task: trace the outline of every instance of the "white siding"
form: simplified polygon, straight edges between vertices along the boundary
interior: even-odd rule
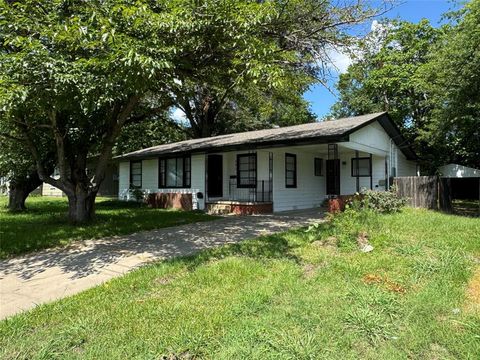
[[[413,176],[417,175],[417,167],[416,162],[408,160],[406,158],[403,153],[399,150],[397,150],[397,176]]]
[[[118,195],[119,199],[126,200],[128,195],[129,186],[130,178],[130,162],[128,161],[123,161],[125,162],[120,162],[119,167],[119,193]]]
[[[311,208],[321,205],[325,198],[325,176],[314,176],[314,157],[323,157],[319,154],[295,150],[295,148],[272,149],[273,155],[273,203],[274,211],[280,211]],[[297,188],[287,188],[285,185],[285,153],[297,154]]]
[[[356,177],[352,177],[352,158],[356,157],[355,151],[342,149],[338,151],[341,164],[340,175],[340,191],[341,195],[348,195],[353,194],[357,191],[356,182]],[[385,156],[372,155],[372,190],[384,191],[385,187],[384,183],[385,177]],[[360,190],[365,189],[370,189],[370,177],[359,177],[359,184]],[[371,155],[365,152],[359,152],[359,157],[368,157]]]
[[[378,122],[375,122],[366,126],[351,134],[349,144],[350,147],[358,150],[371,152],[373,154],[379,156],[386,155],[390,172],[392,167],[396,167],[396,176],[415,176],[417,165],[415,161],[407,160],[403,153],[393,142],[390,137]],[[384,178],[384,163],[382,159],[383,167],[381,173],[378,169],[381,167],[378,165],[374,166],[374,178],[380,178],[380,172]],[[374,162],[381,162],[378,159]]]
[[[198,209],[203,210],[205,207],[205,198],[206,194],[205,187],[205,154],[200,154],[196,155],[191,155],[191,189],[193,194],[194,208],[196,202]],[[199,191],[203,194],[203,199],[198,199],[196,196]]]
[[[356,131],[350,135],[350,142],[357,144],[364,145],[370,147],[374,150],[385,152],[389,152],[390,142],[390,138],[383,128],[378,122],[374,122]],[[361,148],[358,149],[361,150]]]
[[[204,168],[205,160],[205,155],[201,154],[199,155],[192,155],[191,160],[191,188],[159,189],[158,186],[158,159],[154,159],[142,160],[142,189],[146,194],[158,192],[171,193],[192,193],[193,209],[204,209],[204,199],[197,199],[197,193],[201,192],[205,195],[204,183],[205,185],[204,177],[205,173]],[[132,198],[129,191],[130,183],[130,162],[126,161],[119,164],[119,199],[126,200],[131,200]]]
[[[64,196],[64,195],[63,191],[47,183],[44,183],[40,186],[42,187],[41,192],[42,196],[49,196],[60,197]]]

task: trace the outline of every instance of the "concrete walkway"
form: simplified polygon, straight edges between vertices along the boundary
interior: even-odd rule
[[[283,231],[318,221],[322,216],[321,209],[315,209],[268,215],[233,217],[226,217],[215,221],[190,224],[116,237],[78,242],[68,248],[43,251],[29,255],[0,261],[0,320],[38,305],[74,294],[102,283],[112,278],[117,277],[150,261],[192,254],[201,250],[256,237],[260,235]]]

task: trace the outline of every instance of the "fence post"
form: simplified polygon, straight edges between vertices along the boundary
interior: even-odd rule
[[[449,178],[440,178],[439,176],[439,208],[443,211],[450,213],[452,212],[451,185],[451,179]]]

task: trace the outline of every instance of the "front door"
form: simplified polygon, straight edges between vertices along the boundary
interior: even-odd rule
[[[340,159],[334,159],[332,160],[326,160],[326,195],[340,195]]]
[[[209,198],[218,198],[223,196],[223,159],[222,155],[208,155],[207,174],[207,194]]]

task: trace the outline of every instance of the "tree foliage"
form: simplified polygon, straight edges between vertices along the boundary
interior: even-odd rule
[[[358,54],[358,58],[348,69],[347,73],[341,75],[337,87],[339,94],[339,100],[332,108],[334,115],[339,117],[344,116],[357,115],[380,111],[388,111],[393,120],[399,127],[408,139],[415,144],[415,150],[420,154],[428,153],[424,142],[418,142],[420,132],[425,128],[431,107],[426,90],[423,86],[421,74],[423,65],[428,61],[430,48],[437,40],[441,31],[432,27],[427,20],[422,20],[417,24],[401,21],[385,22],[362,43]]]
[[[432,50],[429,61],[424,67],[422,77],[423,85],[429,94],[429,104],[432,109],[426,129],[422,134],[421,138],[429,144],[431,149],[435,149],[438,163],[459,163],[480,169],[480,1],[474,0],[453,16],[454,24],[446,28],[445,34]]]
[[[206,66],[204,57],[199,56],[196,65],[197,77],[180,76],[170,89],[173,95],[172,104],[183,110],[190,125],[192,137],[205,137],[219,134],[228,129],[251,128],[252,123],[265,123],[265,117],[259,121],[258,116],[246,118],[247,114],[263,107],[281,104],[288,108],[290,104],[302,105],[302,115],[290,123],[297,123],[309,118],[308,107],[300,100],[307,87],[315,82],[325,80],[331,60],[328,54],[332,48],[350,45],[351,38],[345,34],[346,26],[359,23],[374,15],[375,11],[367,7],[365,1],[347,1],[335,4],[326,1],[310,0],[287,1],[240,1],[228,2],[206,1],[201,9],[192,4],[186,10],[203,19],[198,33],[205,31],[202,43],[198,45],[197,52],[215,57],[219,61]],[[278,119],[280,115],[272,112],[270,120]],[[209,11],[222,16],[208,16]],[[235,120],[240,123],[235,127]],[[190,21],[195,24],[193,16]],[[273,97],[282,93],[286,95]]]
[[[230,100],[230,92],[243,85],[254,84],[260,89],[280,91],[307,83],[321,72],[323,55],[328,45],[348,42],[342,27],[362,20],[373,14],[362,2],[352,1],[350,5],[335,7],[328,2],[309,0],[280,1],[186,0],[96,0],[90,1],[70,0],[0,1],[0,120],[4,126],[18,132],[35,162],[40,179],[64,191],[69,199],[69,214],[74,223],[89,221],[94,212],[94,201],[116,142],[126,124],[147,118],[146,114],[160,114],[171,106],[183,106],[194,132],[200,135],[210,134],[217,116]],[[37,131],[42,131],[54,145],[59,178],[52,178],[41,161]],[[93,154],[97,160],[95,169],[86,169],[87,158]]]
[[[453,23],[437,28],[432,27],[425,19],[416,24],[396,21],[384,23],[380,32],[373,32],[363,44],[358,57],[345,74],[341,75],[338,83],[339,99],[332,109],[334,115],[339,116],[360,114],[377,111],[389,111],[390,115],[413,145],[422,162],[424,170],[432,173],[441,165],[451,162],[456,162],[469,166],[480,167],[480,161],[480,51],[480,37],[479,33],[480,15],[480,1],[474,0],[469,3],[460,11],[452,15]]]
[[[167,111],[161,114],[157,114],[141,120],[128,122],[123,128],[117,140],[113,151],[114,155],[119,155],[138,150],[171,142],[185,140],[187,137],[187,129],[171,120]]]

